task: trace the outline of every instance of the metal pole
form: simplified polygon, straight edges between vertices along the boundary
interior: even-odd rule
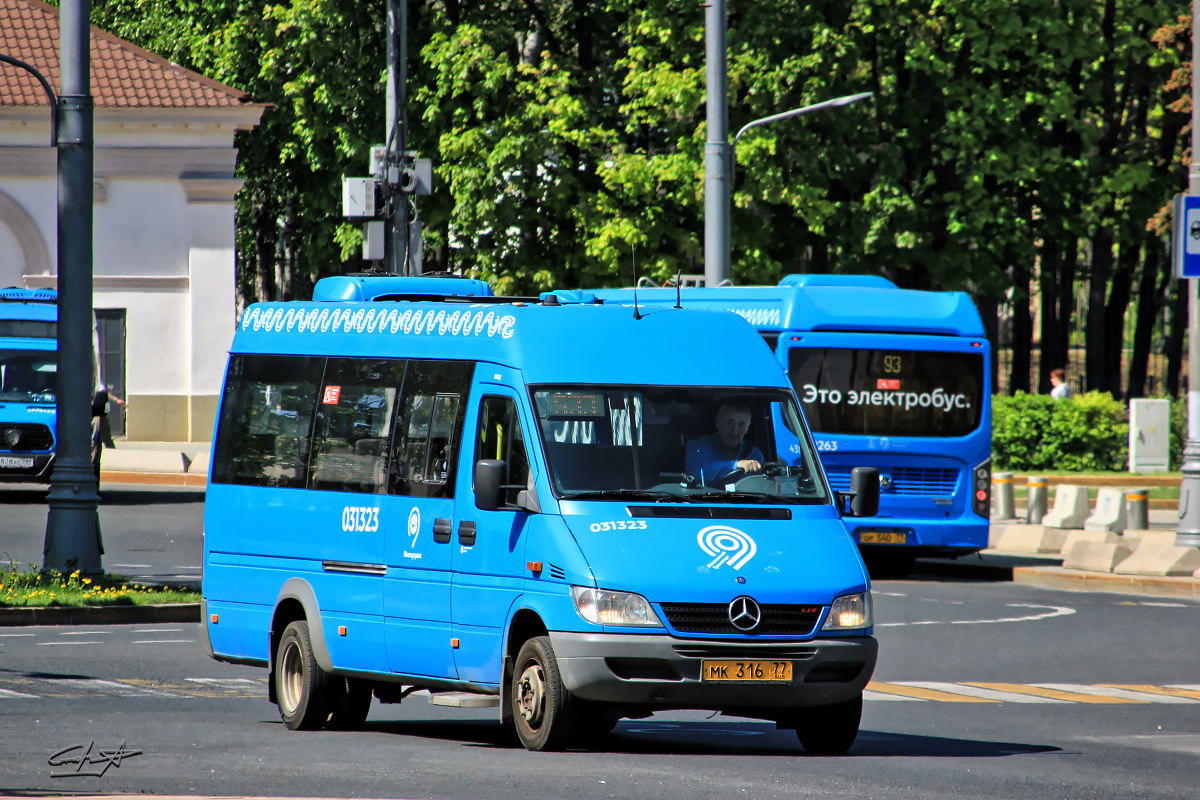
[[[729,197],[731,187],[728,178],[729,156],[727,98],[726,31],[726,0],[708,0],[705,7],[707,112],[707,140],[705,146],[705,285],[711,288],[730,278],[730,214]]]
[[[1189,381],[1187,397],[1188,405],[1188,439],[1184,450],[1183,477],[1181,484],[1176,539],[1177,546],[1193,547],[1200,546],[1200,280],[1189,279],[1188,371]],[[1196,150],[1200,143],[1200,107],[1200,87],[1197,82],[1197,61],[1200,57],[1200,37],[1192,35],[1192,159],[1189,175],[1189,195],[1200,195],[1200,153]],[[1200,30],[1200,0],[1192,0],[1193,32]]]
[[[91,463],[92,429],[91,409],[95,385],[93,349],[92,270],[93,221],[92,217],[93,131],[89,73],[90,0],[63,0],[60,7],[60,59],[61,77],[58,131],[58,340],[56,457],[48,496],[49,510],[44,550],[43,571],[81,571],[86,574],[102,573],[98,512],[98,482]]]
[[[405,114],[407,69],[407,0],[387,0],[387,19],[388,29],[387,44],[386,131],[387,155],[383,178],[386,185],[385,196],[390,196],[388,214],[385,219],[385,260],[388,272],[395,274],[408,274],[409,248],[409,198],[396,190],[406,148],[407,134]]]

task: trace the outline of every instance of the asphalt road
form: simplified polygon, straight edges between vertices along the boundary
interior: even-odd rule
[[[102,560],[105,571],[140,580],[198,584],[201,569],[204,489],[200,487],[166,487],[106,484],[101,486],[100,524],[105,552]],[[46,487],[29,484],[0,484],[0,565],[14,562],[24,569],[30,564],[41,566],[48,510],[45,504]]]
[[[430,798],[846,797],[851,798],[1196,798],[1200,788],[1200,603],[1115,595],[1064,593],[998,582],[960,580],[945,576],[875,583],[880,662],[866,701],[861,734],[847,757],[807,757],[792,734],[759,722],[688,712],[624,721],[590,751],[527,753],[497,721],[494,709],[462,710],[431,705],[417,696],[397,705],[375,705],[362,731],[304,733],[288,732],[266,697],[265,670],[215,663],[200,652],[195,624],[0,628],[0,795],[55,792]],[[140,561],[163,574],[199,562],[200,494],[111,488],[101,515],[111,556],[147,553]],[[44,510],[12,502],[0,507],[0,552],[21,542],[10,534],[22,515],[44,527]],[[120,753],[106,769],[99,752]],[[74,762],[92,744],[88,766]],[[24,536],[40,549],[40,532]]]

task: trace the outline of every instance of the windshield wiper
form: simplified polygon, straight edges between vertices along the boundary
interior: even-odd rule
[[[759,493],[741,492],[734,491],[730,492],[717,490],[700,492],[688,495],[686,499],[692,502],[709,502],[713,500],[726,500],[760,502],[764,502],[780,504],[787,504],[787,500],[781,497]]]
[[[663,502],[685,502],[684,498],[669,492],[631,489],[580,491],[565,493],[563,499],[577,500],[590,499],[618,499],[645,500]]]

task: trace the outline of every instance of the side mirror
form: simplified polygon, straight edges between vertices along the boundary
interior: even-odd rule
[[[851,474],[850,491],[850,515],[858,517],[872,517],[877,515],[879,508],[880,494],[879,469],[868,467],[854,467]]]
[[[474,470],[474,490],[476,507],[485,510],[495,510],[501,507],[503,500],[503,487],[506,466],[503,461],[491,459],[482,459],[476,462]]]

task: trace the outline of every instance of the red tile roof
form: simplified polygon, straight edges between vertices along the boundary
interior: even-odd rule
[[[244,106],[251,102],[249,96],[241,91],[185,69],[128,42],[92,26],[90,41],[91,65],[91,93],[96,107],[121,108],[211,108]],[[58,9],[37,0],[0,0],[0,53],[23,61],[38,69],[57,93],[60,87]],[[23,69],[0,62],[0,106],[49,106],[49,101],[37,80]]]

